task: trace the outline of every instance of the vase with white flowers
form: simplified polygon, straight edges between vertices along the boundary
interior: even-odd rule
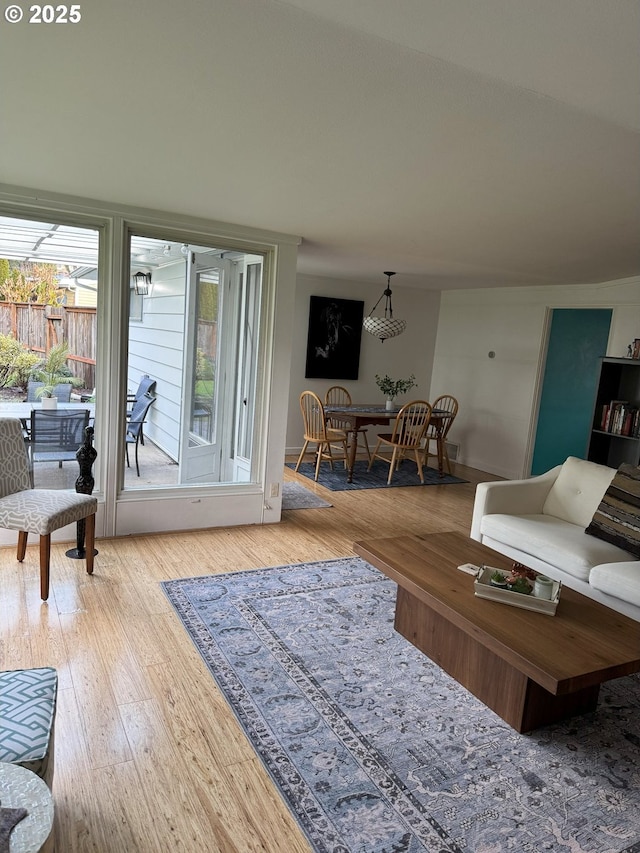
[[[386,375],[382,376],[375,374],[376,383],[386,398],[386,409],[393,409],[395,397],[408,391],[412,388],[417,386],[413,373],[409,378],[395,380]]]

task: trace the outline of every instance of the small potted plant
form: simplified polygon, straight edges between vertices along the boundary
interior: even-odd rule
[[[392,409],[394,404],[394,400],[397,395],[405,393],[417,385],[413,374],[407,379],[392,380],[386,373],[383,377],[377,374],[375,375],[376,383],[386,398],[386,409]]]
[[[533,582],[538,573],[534,570],[529,568],[518,562],[514,562],[511,570],[509,574],[506,578],[507,586],[509,590],[523,594],[531,594],[533,587]]]
[[[533,588],[531,583],[524,577],[519,576],[512,581],[508,583],[508,589],[515,592],[528,595],[531,594]]]
[[[37,396],[41,398],[43,408],[54,409],[57,405],[57,399],[54,394],[55,388],[58,384],[70,384],[78,388],[83,384],[81,379],[73,376],[67,366],[68,345],[65,341],[52,347],[46,359],[37,364],[31,375],[32,380],[44,383],[36,392]]]
[[[490,585],[499,588],[506,589],[507,585],[506,577],[504,573],[498,570],[494,570],[490,576]]]

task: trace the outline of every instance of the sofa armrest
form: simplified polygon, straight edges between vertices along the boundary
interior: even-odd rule
[[[558,465],[549,471],[541,475],[526,479],[489,482],[479,483],[476,488],[470,537],[481,542],[481,522],[484,515],[491,514],[525,515],[534,514],[541,514],[544,503],[551,488],[557,478],[562,466]]]

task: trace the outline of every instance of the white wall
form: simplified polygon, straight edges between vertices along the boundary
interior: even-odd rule
[[[296,282],[288,417],[286,443],[287,453],[299,453],[302,445],[303,427],[299,404],[299,394],[309,388],[322,398],[329,385],[341,384],[349,390],[354,401],[364,403],[383,403],[384,398],[375,382],[375,374],[387,374],[396,379],[415,374],[418,386],[398,401],[403,402],[417,398],[429,399],[440,296],[439,292],[393,287],[394,317],[407,320],[407,330],[401,335],[382,343],[363,330],[362,334],[359,377],[358,381],[319,379],[305,379],[305,371],[310,295],[363,300],[365,315],[372,309],[385,287],[384,281],[377,288],[368,283],[299,275]],[[376,427],[369,427],[372,433]]]
[[[640,335],[640,277],[592,285],[459,290],[442,294],[430,394],[451,393],[460,401],[459,413],[448,438],[460,446],[459,461],[484,471],[509,478],[527,476],[529,469],[530,440],[534,432],[543,360],[548,311],[554,308],[608,307],[613,309],[611,332],[606,356],[626,356],[628,344]],[[489,351],[495,352],[495,358],[488,358]]]
[[[143,316],[141,322],[129,321],[129,354],[127,380],[128,392],[136,392],[141,375],[147,374],[157,382],[154,394],[156,401],[149,411],[144,432],[162,449],[177,462],[179,454],[183,352],[184,345],[185,283],[186,262],[181,260],[175,263],[161,267],[153,271],[153,282],[150,295],[143,297]]]

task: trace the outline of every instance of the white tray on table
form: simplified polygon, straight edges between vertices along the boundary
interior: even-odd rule
[[[561,582],[553,580],[552,595],[551,600],[536,597],[533,593],[527,594],[516,592],[491,585],[490,578],[493,573],[498,571],[505,577],[509,575],[508,571],[489,566],[481,566],[474,582],[474,594],[479,597],[496,601],[517,607],[550,615],[555,615],[560,596]]]

